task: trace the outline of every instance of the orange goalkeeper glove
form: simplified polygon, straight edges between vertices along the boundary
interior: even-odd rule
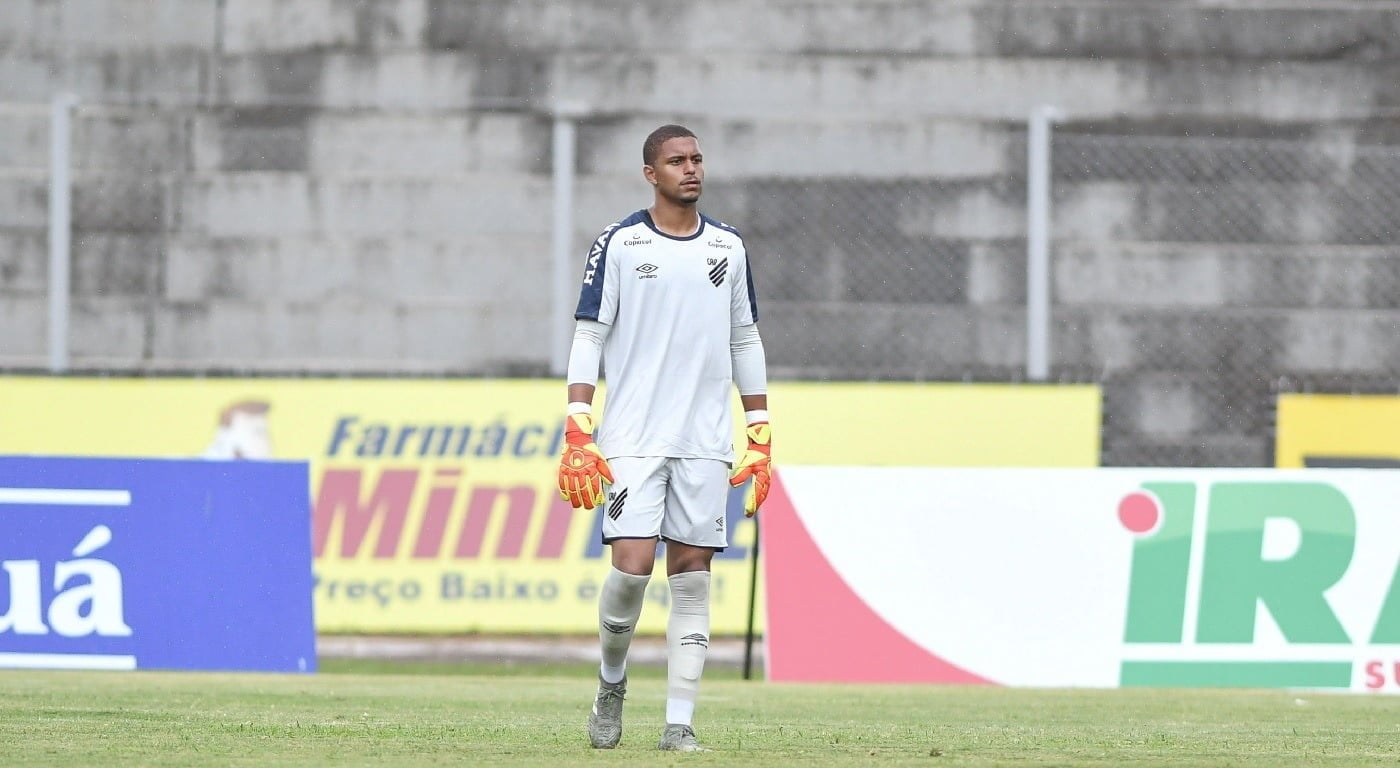
[[[749,424],[747,428],[748,448],[735,466],[730,479],[731,486],[738,487],[752,477],[753,482],[745,497],[745,513],[747,517],[753,517],[765,501],[768,494],[771,481],[771,427],[767,421]]]
[[[570,502],[574,509],[582,508],[591,509],[602,505],[605,497],[602,488],[602,482],[614,483],[614,477],[606,460],[593,438],[594,425],[591,415],[586,413],[569,414],[566,423],[565,438],[566,444],[560,459],[558,475],[558,484],[562,498]]]

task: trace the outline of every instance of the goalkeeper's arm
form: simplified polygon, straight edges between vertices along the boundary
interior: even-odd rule
[[[603,503],[602,481],[614,481],[610,467],[593,439],[592,402],[596,387],[603,345],[611,326],[592,320],[580,319],[577,323],[568,366],[568,400],[564,449],[560,461],[558,483],[561,495],[576,508],[593,508]]]
[[[593,320],[581,319],[576,321],[576,327],[569,358],[567,374],[569,409],[574,413],[574,404],[579,403],[586,407],[579,412],[590,412],[599,373],[603,346],[612,326]]]
[[[767,497],[771,480],[771,429],[769,422],[767,399],[766,358],[756,324],[731,328],[731,358],[734,377],[746,415],[748,447],[735,466],[730,483],[737,487],[752,478],[753,482],[745,497],[745,511],[748,516],[755,515]]]

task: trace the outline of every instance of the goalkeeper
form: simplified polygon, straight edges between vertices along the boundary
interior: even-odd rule
[[[599,625],[602,659],[599,684],[588,722],[589,741],[596,748],[615,748],[621,737],[627,654],[653,570],[658,538],[666,542],[666,568],[671,599],[667,629],[668,673],[665,726],[658,746],[663,750],[700,751],[691,722],[708,646],[710,565],[713,555],[727,546],[726,504],[729,487],[748,484],[744,511],[752,517],[764,501],[770,484],[770,433],[767,411],[765,356],[756,325],[758,315],[748,255],[738,231],[697,211],[705,173],[697,137],[682,126],[657,128],[644,142],[642,175],[654,189],[654,204],[604,229],[587,257],[569,366],[566,443],[558,474],[560,493],[576,508],[601,510],[603,543],[610,545],[612,566],[600,593]],[[748,450],[735,463],[730,402],[735,382],[747,417]],[[605,364],[608,392],[606,410],[595,435],[592,403],[601,359]]]

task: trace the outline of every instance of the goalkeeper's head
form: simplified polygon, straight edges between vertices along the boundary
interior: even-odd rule
[[[693,205],[701,198],[704,175],[703,160],[696,135],[685,127],[678,125],[663,125],[649,134],[643,145],[643,173],[646,180],[654,186],[657,196],[671,203],[681,205]]]

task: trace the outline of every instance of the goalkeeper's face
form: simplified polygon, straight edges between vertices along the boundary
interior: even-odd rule
[[[648,179],[654,183],[658,194],[675,204],[694,204],[701,196],[704,176],[703,157],[695,137],[676,137],[663,142],[655,163],[646,167]]]

